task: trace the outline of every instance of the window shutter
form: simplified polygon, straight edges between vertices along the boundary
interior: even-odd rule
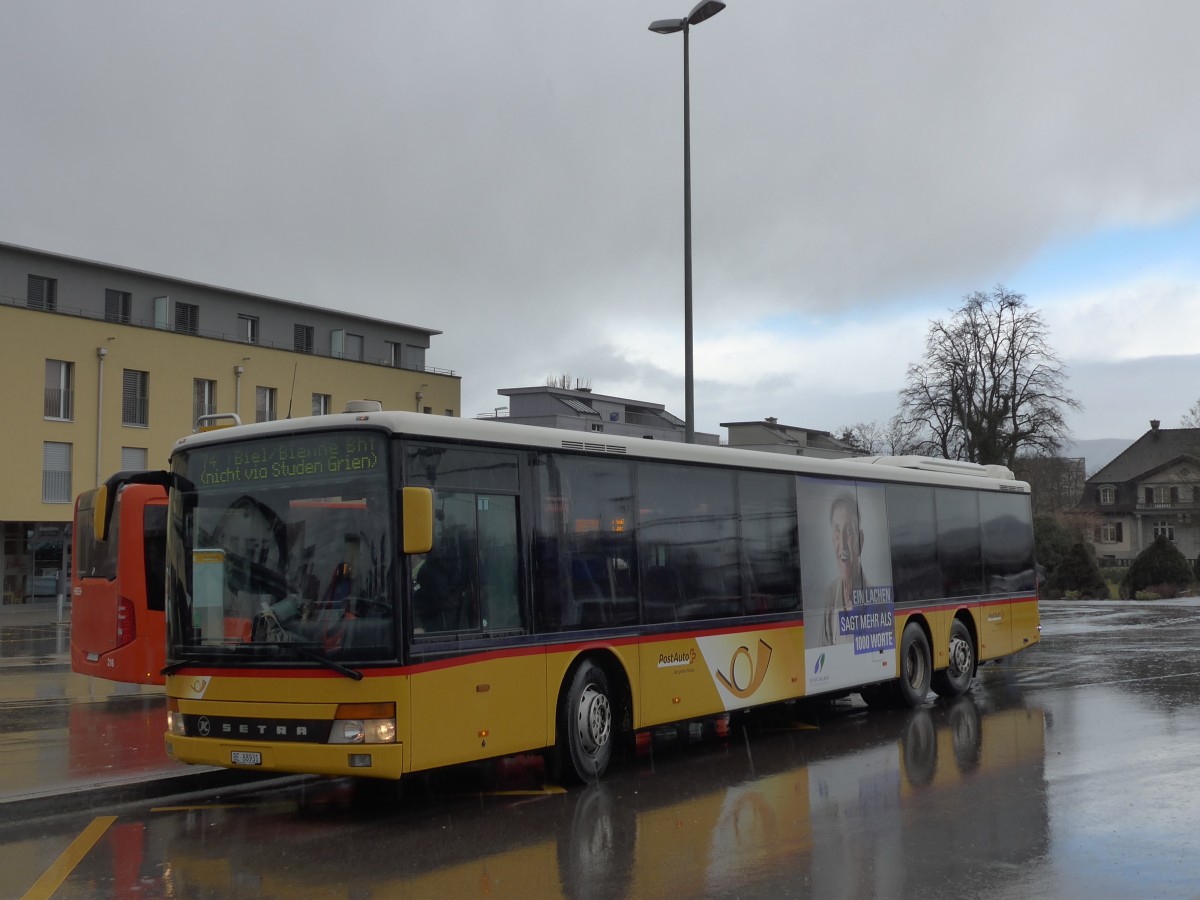
[[[71,468],[71,444],[59,442],[43,442],[43,470],[42,503],[72,503]]]
[[[141,471],[147,468],[147,448],[125,447],[121,447],[121,469],[124,471]]]

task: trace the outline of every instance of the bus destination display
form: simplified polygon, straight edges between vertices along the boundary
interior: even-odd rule
[[[191,461],[197,485],[215,487],[246,483],[283,482],[326,477],[330,475],[366,473],[380,469],[384,455],[385,442],[379,435],[360,433],[351,434],[331,434],[299,438],[292,436],[271,440],[244,442],[197,450]]]

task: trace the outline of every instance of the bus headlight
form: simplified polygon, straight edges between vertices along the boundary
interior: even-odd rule
[[[178,707],[178,701],[174,698],[168,698],[167,728],[169,733],[173,735],[185,736],[185,731],[184,718]]]
[[[339,704],[329,739],[330,744],[384,744],[395,743],[396,739],[397,729],[394,703],[378,703],[376,704]]]

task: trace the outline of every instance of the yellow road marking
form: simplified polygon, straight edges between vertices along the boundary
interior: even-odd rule
[[[66,880],[75,868],[91,850],[118,817],[113,816],[95,818],[23,896],[23,900],[48,900]]]

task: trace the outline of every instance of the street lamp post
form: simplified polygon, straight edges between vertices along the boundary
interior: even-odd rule
[[[690,27],[711,18],[725,8],[725,3],[718,0],[701,0],[691,11],[686,18],[657,20],[651,23],[649,30],[661,34],[683,33],[683,115],[684,137],[684,288],[685,386],[685,442],[694,444],[695,428],[694,397],[692,287],[690,142],[689,33]]]

